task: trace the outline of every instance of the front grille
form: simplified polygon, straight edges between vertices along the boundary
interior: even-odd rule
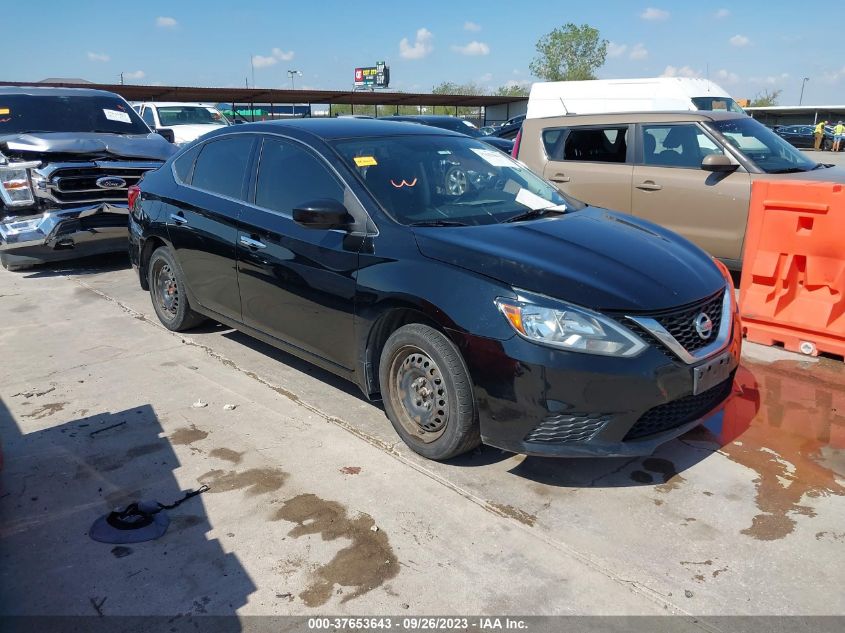
[[[626,441],[654,435],[675,428],[699,418],[715,407],[729,396],[732,388],[733,378],[733,373],[730,378],[718,385],[700,394],[684,397],[655,407],[646,412],[631,428],[622,440]]]
[[[118,168],[110,166],[106,167],[78,167],[58,169],[51,176],[49,184],[50,195],[60,204],[81,203],[103,201],[126,202],[128,187],[138,183],[147,168]],[[112,189],[105,189],[97,186],[96,181],[107,176],[119,177],[125,181],[126,186]]]
[[[557,415],[548,417],[530,433],[526,437],[524,441],[554,444],[581,442],[589,440],[610,421],[611,415],[599,413],[571,413]]]
[[[720,329],[724,291],[720,290],[719,292],[701,302],[675,310],[649,315],[660,323],[676,340],[688,352],[692,353],[700,349],[713,341]],[[695,330],[694,320],[700,313],[705,313],[712,320],[713,328],[711,336],[707,339],[702,339]]]

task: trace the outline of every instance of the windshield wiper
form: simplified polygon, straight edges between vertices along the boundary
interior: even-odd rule
[[[408,224],[408,226],[415,227],[447,227],[468,226],[466,223],[458,221],[441,219],[419,221]]]
[[[776,174],[795,173],[800,173],[805,172],[810,170],[802,168],[796,167],[787,168],[769,171],[768,173]]]
[[[536,209],[531,209],[527,211],[519,213],[502,221],[504,223],[509,223],[538,218],[551,213],[564,213],[564,211],[559,208],[559,205],[553,205],[553,206]]]

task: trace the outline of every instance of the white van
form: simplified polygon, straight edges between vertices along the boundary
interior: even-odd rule
[[[528,101],[527,119],[574,114],[591,114],[621,112],[697,110],[720,110],[742,113],[743,111],[723,88],[708,79],[672,77],[652,78],[549,82],[537,82],[532,85]]]

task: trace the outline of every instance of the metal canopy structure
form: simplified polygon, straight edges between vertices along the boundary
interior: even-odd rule
[[[2,82],[3,85],[18,86],[80,87],[110,91],[119,94],[128,101],[169,101],[231,103],[275,103],[279,104],[292,103],[398,106],[419,106],[484,107],[525,101],[526,97],[507,96],[454,95],[423,93],[408,93],[389,91],[342,91],[247,88],[228,88],[173,86],[154,86],[107,84],[92,84],[25,82]]]

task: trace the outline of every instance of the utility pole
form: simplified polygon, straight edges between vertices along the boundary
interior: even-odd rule
[[[120,74],[120,85],[124,85],[124,74],[122,71]]]
[[[297,70],[293,70],[289,69],[287,72],[291,81],[291,89],[295,91],[295,83],[294,79],[296,75],[302,76],[301,71]],[[291,112],[292,116],[295,116],[295,105],[293,102],[291,105]]]
[[[802,83],[801,91],[799,101],[799,106],[802,105],[804,90],[805,85],[808,80],[809,82],[809,77],[804,77]]]
[[[251,53],[250,56],[250,61],[252,77],[252,84],[253,90],[255,87],[255,74],[254,61],[254,57]]]

